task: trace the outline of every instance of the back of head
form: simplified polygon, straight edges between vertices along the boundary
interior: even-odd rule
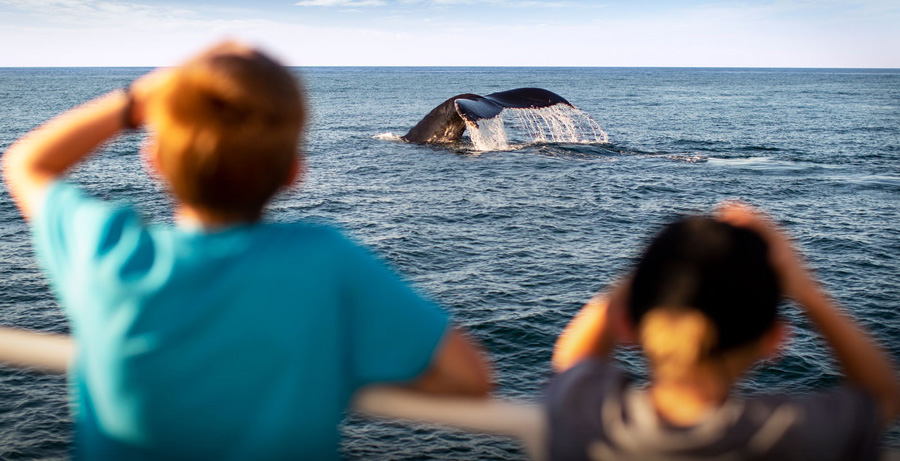
[[[691,217],[669,225],[651,243],[642,257],[634,274],[629,303],[629,313],[633,324],[640,327],[643,346],[651,361],[662,356],[680,358],[674,364],[695,362],[709,355],[728,351],[759,339],[773,326],[777,316],[777,306],[781,294],[776,275],[767,260],[767,246],[760,236],[752,231],[731,226],[707,217]]]
[[[288,70],[261,52],[238,44],[228,42],[213,47],[174,70],[169,80],[160,90],[160,94],[147,102],[147,119],[156,131],[159,168],[169,183],[178,201],[216,219],[224,221],[252,221],[258,218],[267,201],[289,181],[298,155],[298,145],[306,116],[303,96],[296,79]]]

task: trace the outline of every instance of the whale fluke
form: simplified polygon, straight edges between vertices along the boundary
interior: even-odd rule
[[[474,123],[481,119],[496,117],[504,108],[523,109],[535,109],[561,104],[572,106],[566,99],[548,90],[537,88],[520,88],[517,89],[494,93],[484,96],[466,93],[455,96],[438,105],[407,133],[401,138],[412,143],[437,144],[458,142],[466,128],[466,122]]]

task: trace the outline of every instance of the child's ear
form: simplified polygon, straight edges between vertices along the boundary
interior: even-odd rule
[[[781,349],[787,342],[791,335],[790,327],[782,321],[778,320],[767,333],[765,333],[762,339],[760,354],[762,359],[777,359],[781,354]]]
[[[615,309],[608,313],[608,322],[611,322],[611,329],[615,332],[617,340],[621,343],[628,345],[637,343],[637,334],[636,329],[627,312],[623,309]]]
[[[300,156],[294,156],[291,162],[289,174],[283,186],[285,188],[291,187],[301,180],[305,172],[305,163]]]
[[[162,177],[159,158],[159,152],[158,145],[152,136],[148,136],[144,140],[140,148],[140,156],[145,170],[152,176],[156,178]]]

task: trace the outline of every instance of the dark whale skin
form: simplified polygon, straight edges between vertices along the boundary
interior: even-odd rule
[[[457,95],[448,99],[433,109],[402,138],[407,142],[423,144],[446,144],[458,142],[466,128],[466,122],[474,123],[481,119],[491,118],[499,114],[504,108],[531,109],[541,108],[561,104],[572,106],[566,99],[552,92],[539,88],[520,88],[482,96],[470,93]]]

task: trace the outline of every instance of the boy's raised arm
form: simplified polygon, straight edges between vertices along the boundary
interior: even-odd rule
[[[8,148],[3,157],[3,174],[8,190],[26,219],[30,219],[38,210],[47,187],[54,180],[64,175],[70,168],[92,152],[101,144],[124,128],[124,113],[129,106],[128,97],[123,91],[114,91],[59,115],[26,135]]]
[[[24,136],[7,149],[2,158],[4,180],[11,195],[25,218],[29,219],[34,216],[43,199],[43,195],[51,182],[61,177],[77,163],[92,153],[97,147],[123,130],[143,125],[146,101],[154,96],[171,75],[171,69],[158,69],[140,77],[132,84],[129,91],[116,90],[62,113]]]

